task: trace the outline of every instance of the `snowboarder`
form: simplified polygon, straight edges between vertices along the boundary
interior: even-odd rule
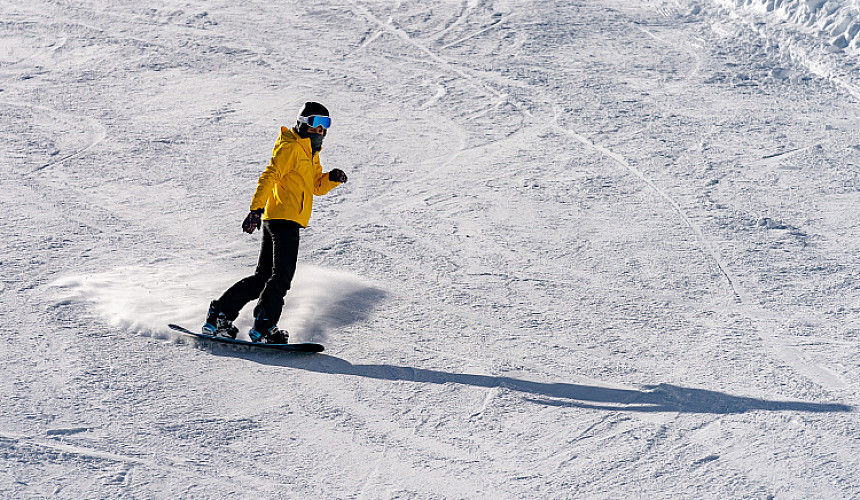
[[[296,124],[293,128],[282,127],[274,147],[271,161],[260,177],[251,204],[249,213],[243,222],[242,229],[249,234],[262,226],[263,238],[258,264],[254,274],[237,282],[211,303],[203,329],[206,334],[235,338],[239,331],[233,324],[241,309],[252,300],[258,300],[254,309],[254,325],[248,333],[252,341],[279,344],[287,343],[288,333],[277,327],[286,294],[290,288],[296,269],[300,229],[307,227],[311,214],[314,195],[324,195],[340,184],[347,182],[347,175],[339,168],[323,174],[318,156],[331,122],[327,108],[318,102],[306,102],[299,111]]]

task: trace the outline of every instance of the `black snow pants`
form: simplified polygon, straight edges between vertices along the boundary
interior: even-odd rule
[[[262,225],[263,235],[262,246],[255,274],[237,282],[225,292],[218,300],[222,311],[229,320],[233,321],[245,305],[256,299],[257,303],[254,310],[255,326],[256,331],[264,332],[276,324],[280,317],[284,302],[284,298],[290,287],[296,270],[301,226],[294,221],[274,219],[263,221]]]

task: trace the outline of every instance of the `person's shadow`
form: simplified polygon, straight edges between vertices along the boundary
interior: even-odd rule
[[[589,385],[559,382],[548,383],[531,381],[505,376],[495,376],[448,372],[402,366],[379,364],[353,364],[345,360],[329,355],[279,355],[229,349],[212,349],[213,354],[240,358],[262,364],[336,375],[345,375],[392,381],[407,381],[422,384],[455,384],[485,388],[500,388],[524,394],[526,400],[540,405],[561,406],[614,411],[702,413],[715,414],[734,414],[758,410],[773,411],[828,412],[853,412],[853,407],[843,404],[772,400],[732,395],[716,391],[665,384],[646,386],[640,390],[611,388]]]
[[[372,364],[354,364],[330,355],[297,355],[269,354],[259,351],[228,348],[221,344],[210,344],[211,353],[218,355],[236,357],[263,364],[335,375],[345,375],[392,381],[407,381],[423,384],[454,384],[485,388],[500,388],[524,394],[526,400],[540,405],[573,407],[615,411],[729,414],[756,411],[851,412],[854,408],[845,404],[771,400],[731,395],[716,391],[665,384],[646,386],[641,389],[619,389],[590,385],[559,382],[536,382],[504,376],[495,376],[448,372],[403,366]],[[312,295],[303,299],[318,307],[313,321],[305,325],[307,341],[322,341],[325,337],[325,332],[366,320],[369,313],[387,294],[382,290],[360,284],[343,282],[333,298],[328,287],[324,296]]]

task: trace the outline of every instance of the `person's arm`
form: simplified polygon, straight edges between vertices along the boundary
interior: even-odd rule
[[[336,187],[343,183],[347,182],[348,179],[345,173],[339,169],[334,169],[329,172],[322,172],[322,167],[318,160],[313,163],[315,163],[316,170],[314,182],[314,195],[320,196],[326,194]]]

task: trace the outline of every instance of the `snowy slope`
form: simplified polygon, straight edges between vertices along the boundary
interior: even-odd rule
[[[796,26],[812,35],[813,39],[828,43],[837,49],[845,49],[855,54],[860,47],[860,3],[854,0],[721,0],[726,6],[766,13]]]
[[[0,305],[3,310],[0,391],[0,498],[613,498],[860,498],[860,392],[860,223],[860,119],[856,3],[730,0],[521,2],[512,0],[286,2],[0,1],[0,202]],[[324,355],[284,356],[199,345],[175,337],[166,322],[198,327],[209,301],[254,267],[260,240],[238,230],[280,125],[289,125],[304,100],[322,100],[335,122],[322,153],[323,167],[347,170],[350,182],[316,201],[311,227],[303,231],[299,270],[281,322],[295,340],[325,343]]]
[[[749,10],[769,14],[811,34],[814,39],[832,44],[836,49],[846,49],[855,53],[860,47],[860,3],[854,0],[721,0],[724,5],[742,10]]]
[[[780,53],[815,75],[829,80],[860,100],[860,4],[855,0],[717,0],[726,10],[720,14],[744,21],[750,29],[767,41],[767,50]],[[774,76],[781,78],[790,78],[794,75],[783,67],[774,68]]]

